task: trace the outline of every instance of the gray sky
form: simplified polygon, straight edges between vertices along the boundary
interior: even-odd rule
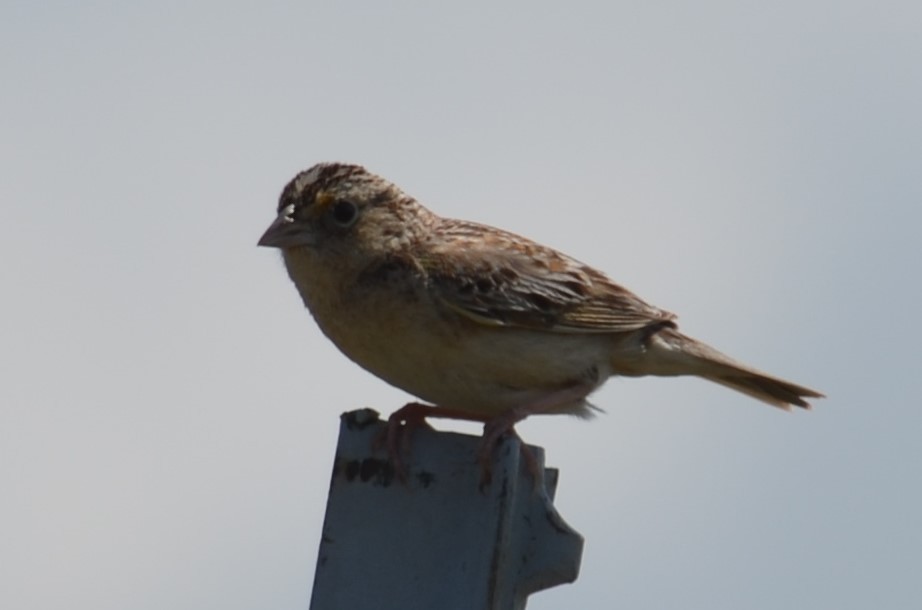
[[[2,311],[0,318],[0,608],[93,610],[306,608],[340,412],[365,405],[389,413],[409,398],[351,364],[315,329],[274,252],[254,247],[273,215],[279,190],[296,172],[324,159],[358,162],[388,177],[440,214],[485,222],[535,238],[596,266],[648,300],[681,316],[682,329],[755,366],[828,393],[811,413],[785,414],[700,380],[613,380],[593,398],[608,413],[589,423],[562,417],[533,418],[519,428],[562,472],[557,508],[588,541],[578,582],[533,597],[529,609],[564,608],[911,608],[922,598],[922,500],[919,330],[922,137],[922,9],[916,1],[775,2],[535,3],[504,7],[472,1],[451,9],[428,3],[197,3],[6,3],[0,19],[0,200]]]

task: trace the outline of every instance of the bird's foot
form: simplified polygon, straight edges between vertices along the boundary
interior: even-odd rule
[[[526,416],[517,410],[510,410],[496,417],[492,417],[472,412],[423,404],[414,402],[406,405],[389,416],[386,427],[376,439],[374,445],[374,450],[385,449],[398,480],[407,485],[409,480],[408,471],[404,458],[409,452],[413,433],[420,427],[431,428],[426,418],[438,418],[480,422],[484,423],[484,433],[475,457],[481,471],[479,490],[484,493],[492,481],[492,456],[494,448],[501,442],[504,436],[510,436],[519,440],[523,459],[537,490],[543,488],[543,473],[534,454],[520,438],[513,427]]]
[[[425,417],[435,416],[436,407],[419,403],[409,403],[389,416],[386,427],[376,439],[374,448],[386,450],[397,477],[404,485],[408,484],[407,468],[403,461],[403,455],[408,453],[413,432],[420,427],[431,428]]]
[[[376,438],[375,449],[379,449],[383,445],[387,452],[392,465],[399,480],[404,484],[408,484],[408,473],[403,457],[409,453],[411,437],[415,430],[421,427],[432,428],[425,419],[430,418],[437,418],[481,422],[487,422],[489,418],[479,414],[456,409],[439,407],[420,403],[410,403],[396,411],[389,417],[382,437]]]
[[[481,467],[480,491],[484,494],[492,480],[492,454],[495,447],[501,443],[504,435],[519,440],[520,453],[534,486],[536,492],[544,488],[543,470],[534,454],[517,433],[513,425],[521,420],[501,415],[485,423],[483,436],[477,454],[477,462]]]

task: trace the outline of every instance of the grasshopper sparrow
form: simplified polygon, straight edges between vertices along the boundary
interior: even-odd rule
[[[321,163],[297,175],[281,192],[277,217],[259,240],[259,245],[279,248],[290,278],[325,335],[349,358],[378,377],[438,407],[409,405],[391,417],[391,424],[422,415],[467,418],[486,422],[482,453],[488,453],[500,435],[530,414],[563,413],[586,417],[594,409],[585,398],[613,375],[700,376],[780,408],[809,407],[806,397],[823,397],[817,391],[760,373],[679,332],[673,314],[648,304],[595,269],[547,247],[497,228],[437,216],[388,181],[354,164]]]

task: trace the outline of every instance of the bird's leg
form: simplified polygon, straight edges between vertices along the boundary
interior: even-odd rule
[[[551,412],[564,405],[583,400],[595,387],[595,383],[581,383],[548,394],[532,402],[507,410],[485,422],[483,436],[477,454],[477,460],[481,467],[482,473],[480,486],[482,491],[491,479],[491,456],[493,449],[503,435],[507,433],[520,439],[514,429],[515,425],[529,416]],[[529,471],[533,478],[536,488],[542,483],[543,477],[535,457],[525,444],[521,442],[522,453]]]
[[[432,417],[438,418],[480,422],[484,423],[484,432],[475,458],[481,469],[481,478],[479,487],[483,491],[492,480],[492,452],[504,433],[519,438],[522,454],[537,489],[542,483],[543,477],[535,457],[516,433],[514,426],[529,416],[551,412],[565,405],[584,399],[595,387],[595,383],[580,383],[548,394],[534,401],[508,410],[495,417],[459,409],[440,407],[418,403],[410,403],[394,412],[388,419],[385,435],[385,445],[397,475],[403,483],[407,483],[407,474],[402,455],[408,451],[411,434],[418,426],[429,426],[425,419]]]
[[[389,416],[385,432],[385,445],[391,461],[398,477],[403,483],[407,484],[407,472],[401,456],[409,450],[410,438],[414,430],[421,426],[429,426],[425,419],[429,417],[481,422],[487,422],[490,417],[463,410],[439,407],[417,403],[409,403]]]
[[[521,438],[512,425],[498,435],[493,443],[489,445],[483,438],[477,453],[477,461],[481,469],[481,477],[478,487],[481,492],[485,492],[492,480],[492,463],[491,456],[493,448],[498,444],[501,437],[505,435],[518,439],[520,449],[520,453],[534,484],[535,492],[543,488],[543,473],[534,454]]]

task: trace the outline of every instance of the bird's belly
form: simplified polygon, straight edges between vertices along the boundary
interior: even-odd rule
[[[610,343],[604,335],[569,334],[505,327],[488,327],[437,309],[435,304],[416,304],[394,308],[379,303],[374,316],[351,315],[341,309],[328,319],[314,311],[318,322],[325,333],[350,359],[389,383],[436,405],[491,415],[533,402],[565,388],[588,384],[592,390],[610,376],[609,355]],[[586,407],[580,402],[561,406],[560,412],[580,412]]]

